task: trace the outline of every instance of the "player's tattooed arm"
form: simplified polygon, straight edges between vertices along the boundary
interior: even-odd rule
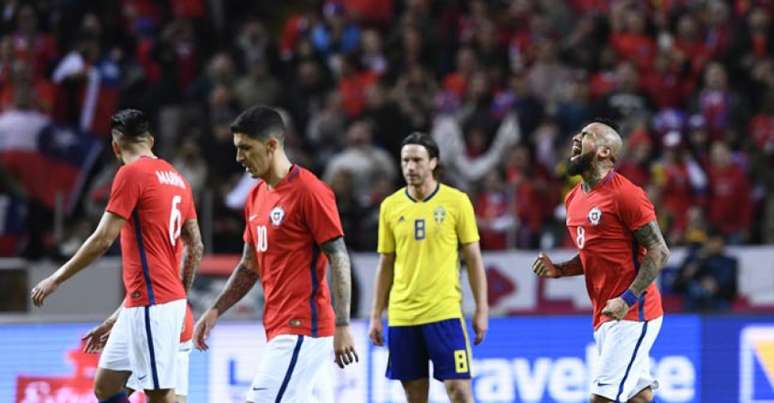
[[[575,255],[572,259],[555,265],[560,272],[560,277],[574,276],[579,275],[583,275],[584,273],[583,267],[581,262],[580,255]]]
[[[333,275],[333,286],[334,308],[337,326],[345,326],[349,324],[350,316],[351,286],[351,265],[349,255],[343,237],[338,237],[321,245],[321,248],[328,258],[332,267]]]
[[[669,258],[670,252],[659,227],[657,222],[654,220],[634,231],[634,236],[638,243],[647,249],[647,253],[640,265],[638,273],[629,288],[636,296],[640,296],[657,277],[661,269]]]
[[[226,285],[223,290],[217,298],[215,303],[212,308],[217,310],[218,317],[220,316],[248,293],[259,279],[259,275],[256,269],[256,262],[253,248],[249,245],[245,243],[242,257],[238,265],[229,278]]]
[[[182,275],[183,285],[187,293],[189,292],[193,283],[196,273],[199,268],[204,249],[204,246],[201,239],[201,235],[197,220],[189,220],[185,222],[181,231],[181,236],[186,246],[186,253],[182,269]]]

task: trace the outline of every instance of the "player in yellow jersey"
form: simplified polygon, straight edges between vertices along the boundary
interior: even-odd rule
[[[484,339],[488,324],[487,284],[479,244],[479,236],[472,204],[465,193],[440,183],[437,178],[439,150],[431,136],[421,133],[413,133],[403,140],[401,151],[401,167],[407,186],[383,200],[380,209],[378,251],[380,255],[369,333],[370,340],[376,345],[383,346],[382,313],[388,307],[388,333],[387,342],[390,355],[386,374],[388,378],[401,381],[409,403],[424,403],[428,401],[429,378],[428,361],[433,363],[433,377],[444,383],[448,396],[453,403],[473,402],[470,378],[470,348],[463,319],[458,250],[461,248],[466,264],[469,281],[476,303],[473,325],[476,334],[475,345]]]

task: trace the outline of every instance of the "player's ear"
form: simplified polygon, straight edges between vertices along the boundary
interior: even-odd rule
[[[116,158],[121,162],[123,162],[121,159],[121,151],[119,142],[114,137],[111,142],[111,147]]]
[[[612,151],[611,151],[610,147],[604,146],[602,146],[597,149],[597,154],[600,160],[601,159],[611,159],[612,155]]]
[[[265,143],[264,144],[268,152],[275,152],[279,145],[278,141],[275,137],[271,136],[265,141]]]
[[[431,171],[435,171],[438,165],[438,158],[436,157],[434,157],[430,159],[429,163]]]

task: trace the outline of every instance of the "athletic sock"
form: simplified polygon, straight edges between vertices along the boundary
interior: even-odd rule
[[[127,391],[122,391],[118,393],[105,400],[99,402],[102,403],[130,403],[130,401],[126,392]]]

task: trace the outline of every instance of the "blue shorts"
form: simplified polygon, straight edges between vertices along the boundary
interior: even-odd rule
[[[386,375],[389,379],[406,381],[429,377],[429,360],[433,363],[433,377],[440,381],[451,379],[470,379],[470,349],[465,328],[465,321],[461,318],[456,318],[421,325],[399,326],[389,326],[387,341],[389,352],[389,357]]]

